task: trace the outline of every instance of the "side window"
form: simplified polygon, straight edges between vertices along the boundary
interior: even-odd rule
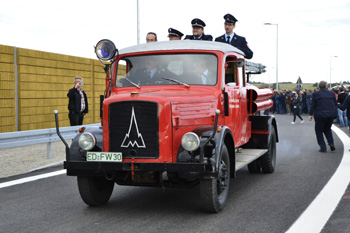
[[[226,58],[225,69],[225,84],[230,83],[235,84],[233,85],[238,85],[237,72],[237,67],[235,63],[234,62],[236,59],[233,57],[228,57]]]

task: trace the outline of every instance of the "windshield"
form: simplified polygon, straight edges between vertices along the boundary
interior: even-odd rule
[[[217,82],[217,56],[210,54],[163,54],[161,55],[148,55],[124,57],[118,61],[117,68],[116,87],[129,87],[134,86],[139,87],[144,86],[167,85],[215,85]]]

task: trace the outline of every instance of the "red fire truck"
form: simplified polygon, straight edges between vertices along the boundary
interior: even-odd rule
[[[264,115],[263,111],[272,107],[272,89],[261,89],[249,84],[249,75],[265,72],[263,65],[245,61],[244,53],[235,47],[224,43],[204,41],[171,41],[143,44],[118,50],[110,40],[101,40],[96,44],[95,51],[100,61],[105,65],[106,76],[106,92],[101,98],[101,126],[82,128],[70,146],[62,139],[66,146],[66,160],[64,164],[68,176],[77,176],[79,192],[83,201],[89,206],[97,206],[107,203],[111,196],[115,182],[119,185],[173,187],[184,187],[200,185],[200,196],[203,209],[210,212],[218,212],[223,209],[227,202],[231,178],[236,177],[236,171],[247,165],[251,173],[273,173],[276,165],[276,143],[278,139],[277,125],[274,116]],[[60,137],[57,119],[56,112],[56,121],[57,131]]]

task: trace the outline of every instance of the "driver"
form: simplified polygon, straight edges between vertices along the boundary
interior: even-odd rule
[[[163,84],[168,83],[167,81],[163,79],[170,75],[168,75],[164,71],[159,68],[159,63],[158,59],[153,56],[149,56],[142,60],[143,64],[143,68],[138,69],[134,72],[128,77],[127,78],[134,83],[138,85],[145,86]],[[130,82],[124,79],[120,79],[117,84],[117,87],[130,86]]]

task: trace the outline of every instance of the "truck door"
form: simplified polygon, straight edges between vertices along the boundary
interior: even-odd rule
[[[245,83],[244,68],[239,63],[235,57],[230,57],[230,56],[226,58],[225,69],[225,85],[224,89],[225,107],[225,124],[231,128],[234,138],[236,148],[237,147],[245,143],[247,135],[247,100]]]

